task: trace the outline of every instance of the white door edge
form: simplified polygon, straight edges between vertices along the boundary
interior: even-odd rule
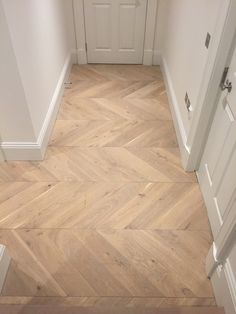
[[[0,291],[1,293],[4,284],[7,273],[9,266],[11,258],[10,257],[8,254],[7,250],[5,246],[0,244]]]
[[[198,170],[210,128],[211,123],[217,106],[219,95],[219,90],[215,87],[218,86],[221,79],[224,68],[227,64],[236,28],[236,0],[227,0],[222,2],[218,18],[217,27],[215,38],[215,45],[210,54],[206,66],[206,71],[201,86],[200,92],[198,99],[199,106],[196,107],[192,121],[186,144],[189,149],[188,157],[184,159],[183,164],[184,168],[188,171]]]

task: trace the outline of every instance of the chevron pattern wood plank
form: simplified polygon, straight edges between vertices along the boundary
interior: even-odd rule
[[[79,296],[144,296],[151,297],[212,297],[211,286],[204,273],[204,262],[198,253],[207,254],[207,248],[210,243],[211,238],[208,232],[201,231],[171,230],[109,230],[75,229],[71,230],[65,229],[60,230],[54,229],[19,229],[0,232],[0,240],[9,247],[13,262],[2,295],[19,295],[19,288],[23,289],[24,295]],[[199,247],[195,252],[192,247]]]
[[[72,83],[71,88],[66,89],[45,159],[40,162],[0,162],[0,242],[8,246],[12,261],[0,300],[0,304],[21,304],[79,306],[88,307],[97,305],[134,307],[211,306],[215,305],[212,289],[204,269],[204,261],[212,239],[203,199],[194,173],[186,173],[181,166],[180,157],[160,67],[109,65],[73,66],[70,79]]]
[[[106,121],[102,120],[80,120],[82,121],[74,120],[57,120],[51,140],[50,145],[61,146],[94,147],[153,147],[177,147],[177,142],[173,126],[172,121],[141,121],[119,120],[110,120]]]
[[[77,101],[82,98],[103,98],[106,94],[105,98],[111,99],[116,98],[135,99],[139,98],[143,99],[154,98],[158,97],[160,95],[164,94],[165,90],[164,83],[157,81],[124,81],[120,80],[112,81],[114,80],[104,81],[91,81],[80,81],[74,82],[74,86],[65,94],[68,101]]]
[[[86,81],[119,81],[156,81],[159,83],[163,83],[160,67],[146,67],[142,65],[129,66],[125,65],[103,65],[99,64],[99,65],[94,64],[92,65],[86,65],[74,66],[71,75],[71,82]]]
[[[7,304],[24,305],[30,304],[35,305],[56,305],[71,306],[92,307],[90,306],[108,307],[112,306],[113,307],[121,306],[131,308],[135,307],[156,308],[162,308],[191,307],[212,307],[216,305],[214,298],[188,298],[165,298],[147,297],[143,298],[137,297],[63,297],[39,297],[34,298],[30,297],[17,297],[2,296],[0,299],[0,304],[7,305]]]
[[[111,182],[109,185],[105,182],[87,182],[83,183],[71,182],[53,182],[49,183],[43,182],[17,182],[15,183],[6,183],[0,184],[1,193],[0,216],[0,228],[8,229],[29,228],[52,228],[107,229],[141,229],[154,230],[158,229],[169,230],[209,230],[208,220],[206,215],[202,197],[197,183],[136,183],[132,182],[126,183]]]
[[[171,114],[168,106],[168,102],[166,98],[166,95],[162,95],[162,97],[151,99],[139,99],[115,98],[111,99],[101,98],[79,98],[75,101],[72,96],[69,101],[68,97],[64,97],[62,103],[58,116],[59,120],[118,120],[124,119],[131,120],[146,120],[150,121],[155,120],[155,121],[164,120],[171,120]]]
[[[69,147],[62,147],[52,146],[48,151],[44,161],[40,162],[16,162],[2,163],[0,171],[0,181],[89,181],[115,181],[164,182],[196,182],[195,174],[191,173],[186,173],[182,168],[180,161],[178,149],[170,147],[160,148],[153,147],[149,148],[129,147],[113,147],[91,148]]]

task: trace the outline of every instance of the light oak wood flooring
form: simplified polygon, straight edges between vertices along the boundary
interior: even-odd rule
[[[65,92],[58,116],[44,161],[38,162],[1,162],[0,170],[0,242],[7,245],[12,260],[0,299],[0,304],[58,304],[84,306],[95,305],[164,307],[175,306],[206,306],[215,304],[212,289],[204,269],[205,258],[212,240],[205,208],[195,174],[184,172],[181,166],[179,151],[167,99],[165,88],[159,67],[101,65],[73,66],[70,80],[73,84]]]

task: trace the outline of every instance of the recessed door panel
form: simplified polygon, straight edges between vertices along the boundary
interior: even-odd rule
[[[218,205],[223,222],[225,218],[225,217],[230,209],[235,206],[236,200],[236,186],[235,182],[236,170],[236,147],[234,147],[231,154],[226,166],[224,163],[224,169],[222,177],[219,181],[218,188],[215,193],[217,196]]]
[[[135,48],[135,38],[136,18],[136,8],[135,4],[120,4],[119,11],[119,43],[118,41],[120,51],[128,49],[129,50],[134,50]]]
[[[95,42],[94,42],[96,51],[97,50],[111,50],[111,45],[112,31],[110,27],[112,19],[111,13],[111,4],[94,4],[93,8],[94,12],[93,11],[94,16],[95,32]]]

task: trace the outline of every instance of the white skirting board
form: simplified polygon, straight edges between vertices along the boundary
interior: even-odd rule
[[[9,255],[8,254],[6,247],[4,245],[0,245],[0,291],[1,293],[6,276],[7,272],[9,267],[10,261],[11,260]]]
[[[179,146],[180,150],[182,163],[184,168],[186,169],[187,161],[189,157],[189,152],[190,154],[188,147],[186,146],[187,140],[187,138],[180,112],[179,107],[171,78],[166,61],[165,60],[162,55],[158,52],[156,52],[156,56],[154,53],[154,62],[152,63],[156,62],[160,63],[160,64],[164,78],[164,80],[166,88],[171,111],[175,129]]]
[[[69,76],[71,69],[72,64],[76,62],[76,56],[75,52],[71,52],[66,59],[62,70],[55,90],[41,129],[38,138],[36,142],[2,142],[0,146],[1,151],[3,156],[5,160],[42,160],[44,156],[48,143],[51,132],[54,125],[58,110],[60,105],[64,90],[64,84],[67,80]]]

